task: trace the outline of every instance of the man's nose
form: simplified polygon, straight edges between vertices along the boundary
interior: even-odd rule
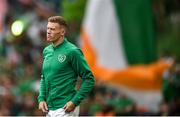
[[[49,35],[51,31],[49,30],[47,30],[47,32]]]
[[[47,31],[47,34],[50,34],[50,31]]]

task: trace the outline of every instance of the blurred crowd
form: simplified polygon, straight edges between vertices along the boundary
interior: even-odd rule
[[[180,105],[180,63],[179,65],[175,59],[174,63],[169,70],[164,72],[163,78],[163,82],[162,89],[163,100],[160,105],[160,112],[164,114],[165,115],[180,115],[180,109],[179,111]]]
[[[12,115],[16,116],[31,115],[43,115],[43,113],[38,110],[37,96],[38,96],[39,85],[41,70],[42,58],[41,54],[43,49],[46,44],[45,42],[46,36],[46,28],[47,18],[52,15],[54,15],[60,12],[59,10],[60,2],[57,0],[42,0],[37,1],[33,0],[1,0],[0,3],[1,7],[0,8],[1,15],[0,18],[1,23],[0,24],[0,96],[1,100],[0,105],[0,115]],[[16,21],[21,21],[23,25],[22,33],[16,36],[12,32],[12,24]]]
[[[61,13],[61,7],[59,0],[37,0],[39,1],[31,0],[0,0],[0,101],[0,116],[4,116],[8,115],[15,116],[26,116],[45,115],[38,108],[37,98],[39,89],[39,85],[41,69],[42,59],[41,53],[46,44],[45,40],[46,38],[46,28],[47,18],[52,15],[57,15]],[[88,115],[105,116],[128,115],[180,115],[179,109],[180,107],[180,65],[175,62],[171,69],[165,72],[164,75],[162,90],[163,97],[163,101],[159,105],[159,111],[155,113],[143,108],[139,107],[133,100],[128,97],[123,93],[119,91],[117,87],[110,86],[106,83],[102,81],[97,80],[94,89],[86,100],[84,100],[81,106],[80,113],[81,116]],[[17,36],[14,36],[11,31],[11,25],[17,20],[23,21],[24,27],[22,34]]]

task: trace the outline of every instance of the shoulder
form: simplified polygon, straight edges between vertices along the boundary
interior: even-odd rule
[[[68,41],[67,40],[66,47],[68,50],[71,50],[79,48],[74,44]]]
[[[68,42],[66,47],[66,51],[67,50],[69,54],[73,54],[82,53],[81,49],[74,44],[70,42]]]
[[[80,48],[74,45],[75,44],[70,44],[68,48],[66,49],[68,54],[71,58],[75,58],[74,57],[76,58],[80,56],[83,56],[83,53]]]
[[[82,53],[81,49],[75,45],[71,43],[70,44],[70,48],[68,49],[69,51],[69,53],[74,54]]]
[[[69,51],[69,56],[71,61],[78,61],[76,60],[81,61],[84,59],[84,56],[81,50],[79,49],[81,48],[74,48],[76,49],[71,49],[70,53]]]
[[[43,49],[43,55],[47,55],[46,54],[53,51],[53,48],[51,44],[47,46]]]
[[[76,49],[71,49],[70,54],[74,56],[75,55],[83,55],[83,53],[80,48],[74,48]]]

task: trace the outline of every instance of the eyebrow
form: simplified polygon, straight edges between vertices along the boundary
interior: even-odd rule
[[[53,29],[57,28],[55,26],[53,27],[48,27],[47,25],[47,28]]]

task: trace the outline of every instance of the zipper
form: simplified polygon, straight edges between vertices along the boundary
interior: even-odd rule
[[[55,51],[53,47],[52,48],[53,51],[51,56],[49,60],[49,66],[48,64],[49,70],[49,72],[52,73],[52,63],[51,63],[53,60],[55,53],[54,55]],[[50,82],[51,81],[48,81],[49,89],[49,98],[51,107],[54,108],[54,105],[52,101],[51,102],[52,98],[51,99],[52,96],[52,91],[51,93],[52,87],[52,86]],[[51,80],[51,79],[50,78],[50,80]]]

